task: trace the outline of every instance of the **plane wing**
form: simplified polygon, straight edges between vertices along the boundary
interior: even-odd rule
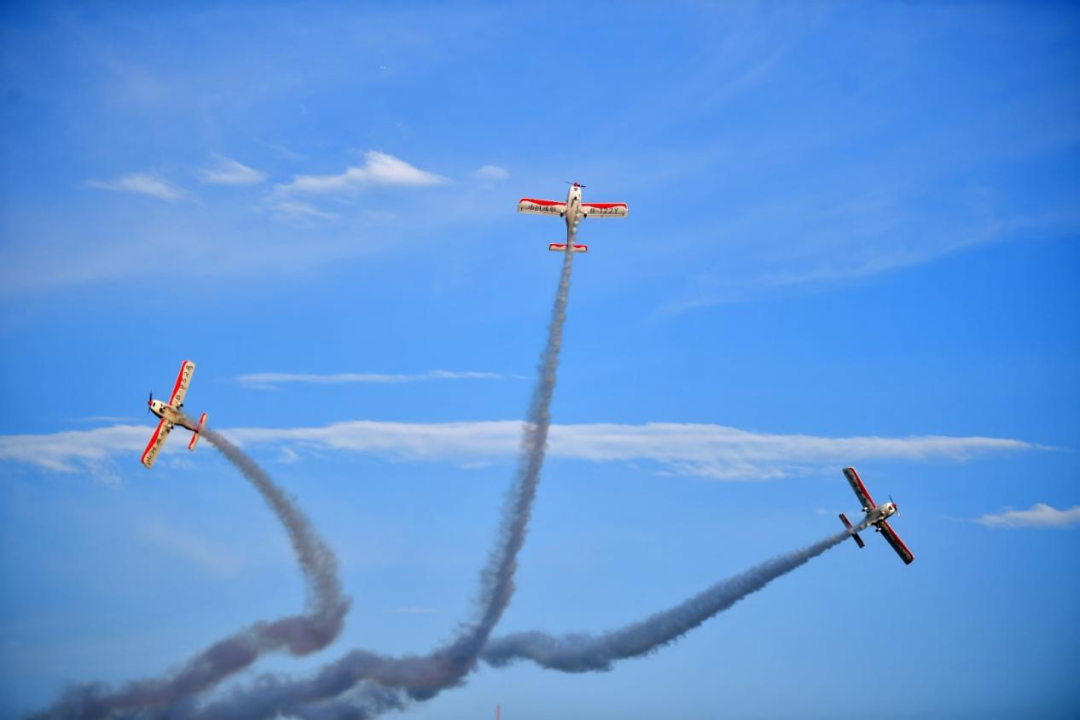
[[[863,484],[856,471],[853,467],[843,468],[844,474],[861,504],[864,512],[869,512],[874,509],[876,505]]]
[[[170,422],[162,418],[159,423],[156,430],[144,452],[141,458],[142,464],[148,468],[152,467],[157,455],[164,443],[173,426]]]
[[[518,208],[518,212],[543,215],[565,216],[567,210],[567,206],[565,202],[528,198],[522,198],[519,203]]]
[[[628,207],[626,203],[582,203],[581,206],[586,218],[603,217],[626,217],[628,214]]]
[[[185,360],[182,364],[171,396],[168,404],[178,409],[182,404],[190,383],[196,363]]]
[[[883,519],[879,524],[881,534],[897,553],[906,564],[912,563],[914,558],[911,552],[887,522]]]

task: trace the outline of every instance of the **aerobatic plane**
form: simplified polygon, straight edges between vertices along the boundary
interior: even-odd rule
[[[612,217],[626,217],[628,213],[627,203],[581,203],[583,185],[573,181],[565,202],[528,198],[521,198],[518,207],[518,212],[561,217],[565,219],[567,227],[567,239],[565,243],[549,243],[549,251],[566,251],[569,244],[572,251],[584,253],[588,251],[588,246],[574,243],[578,224],[583,218]]]
[[[188,450],[194,450],[208,413],[203,413],[197,425],[181,411],[184,401],[195,367],[195,363],[185,360],[182,365],[168,403],[153,399],[152,391],[148,401],[148,410],[161,419],[152,437],[141,458],[142,463],[147,469],[151,467],[172,428],[176,425],[189,429],[193,434],[188,446]]]
[[[842,469],[844,474],[861,504],[866,518],[859,524],[864,527],[871,525],[883,536],[906,564],[910,564],[914,558],[911,552],[887,522],[887,518],[899,512],[897,506],[890,496],[889,502],[878,505],[873,501],[856,471],[852,466]],[[864,547],[864,543],[844,513],[840,513],[839,517],[851,533],[853,539],[860,548]]]

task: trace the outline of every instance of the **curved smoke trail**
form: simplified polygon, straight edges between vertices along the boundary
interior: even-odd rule
[[[480,612],[451,642],[424,656],[390,657],[358,649],[327,665],[308,679],[294,679],[265,675],[249,686],[235,689],[231,694],[184,716],[200,718],[273,718],[284,715],[311,718],[369,718],[386,710],[405,706],[411,700],[426,700],[459,683],[475,668],[480,654],[512,597],[518,553],[523,546],[545,454],[550,422],[550,406],[554,391],[569,294],[573,255],[571,251],[576,225],[569,236],[548,333],[524,432],[516,479],[506,497],[498,538],[481,575]]]
[[[766,561],[740,574],[722,581],[676,606],[657,613],[641,621],[601,635],[573,634],[554,636],[539,632],[517,633],[490,640],[482,655],[484,661],[496,667],[502,667],[520,660],[529,660],[545,668],[574,673],[609,670],[616,661],[650,654],[675,641],[717,614],[726,610],[747,596],[762,589],[772,581],[794,570],[848,538],[851,533],[845,530],[807,547]]]
[[[101,683],[72,688],[51,708],[35,716],[39,718],[77,718],[81,720],[98,720],[117,714],[144,713],[148,710],[185,702],[193,694],[213,688],[227,677],[248,667],[262,654],[283,649],[294,655],[305,655],[324,648],[341,633],[350,599],[342,596],[335,555],[316,533],[310,521],[285,493],[256,462],[218,433],[205,427],[201,434],[229,460],[259,492],[286,529],[307,585],[308,613],[255,624],[208,647],[170,676],[133,681],[114,691]]]

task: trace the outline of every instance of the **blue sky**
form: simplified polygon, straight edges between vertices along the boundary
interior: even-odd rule
[[[917,556],[908,568],[879,540],[836,548],[659,653],[599,675],[566,676],[529,666],[479,671],[466,686],[410,711],[413,718],[488,717],[500,701],[504,717],[831,717],[882,696],[881,717],[1072,717],[1080,710],[1080,582],[1075,559],[1080,548],[1080,244],[1080,14],[1067,3],[715,3],[526,5],[190,4],[162,11],[135,4],[6,3],[0,13],[0,407],[0,715],[40,709],[70,682],[117,682],[163,671],[243,624],[298,612],[304,593],[283,533],[248,485],[207,445],[191,455],[175,437],[150,473],[137,462],[153,424],[142,409],[148,390],[165,396],[184,357],[199,363],[186,405],[249,449],[297,499],[338,553],[353,608],[341,639],[311,659],[268,658],[255,669],[305,672],[353,647],[419,653],[448,638],[469,612],[496,524],[557,278],[560,223],[513,212],[520,196],[562,198],[566,179],[586,183],[585,200],[629,202],[629,219],[584,223],[554,409],[555,430],[514,599],[500,630],[596,631],[633,621],[760,561],[837,531],[836,512],[858,509],[839,469],[853,463],[879,500],[892,493],[904,513],[893,525]],[[252,382],[258,372],[311,377]]]

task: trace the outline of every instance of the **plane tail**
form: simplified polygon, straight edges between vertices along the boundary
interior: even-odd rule
[[[189,451],[193,451],[195,448],[199,439],[201,430],[209,414],[204,412],[201,416],[197,428],[193,433],[188,446]]]
[[[549,245],[549,251],[558,252],[564,252],[568,246],[564,243],[553,243]],[[582,253],[588,253],[588,246],[586,245],[573,244],[572,248],[573,252]]]
[[[843,523],[851,533],[853,539],[860,548],[863,548],[865,545],[859,534],[855,532],[852,525],[844,513],[840,513],[839,517]]]

